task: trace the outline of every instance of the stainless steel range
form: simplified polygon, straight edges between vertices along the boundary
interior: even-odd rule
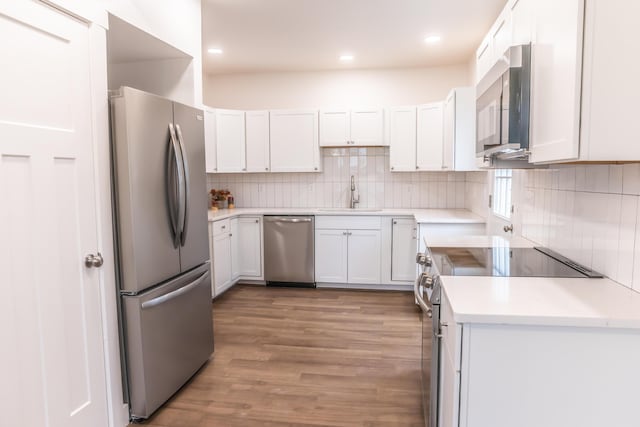
[[[422,310],[422,386],[424,418],[426,427],[438,427],[440,411],[440,380],[441,334],[443,325],[440,319],[440,307],[443,276],[481,276],[528,277],[602,278],[600,274],[584,267],[546,248],[514,248],[505,245],[494,247],[427,247],[425,253],[417,253],[416,261],[422,271],[414,283],[414,291],[416,302]]]

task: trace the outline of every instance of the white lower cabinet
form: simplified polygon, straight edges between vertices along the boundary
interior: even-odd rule
[[[382,243],[379,217],[329,217],[322,216],[316,218],[315,245],[315,277],[317,283],[366,284],[381,284],[381,272],[380,265],[382,250]]]
[[[393,218],[392,221],[391,276],[391,281],[412,281],[416,279],[417,271],[415,260],[417,249],[416,241],[417,237],[417,226],[413,218]]]
[[[636,396],[640,367],[637,361],[640,354],[640,340],[637,330],[624,328],[559,326],[546,324],[542,325],[467,323],[456,323],[447,298],[445,277],[445,290],[442,294],[442,342],[440,372],[440,427],[574,427],[598,427],[602,426],[637,427],[640,414]]]
[[[215,298],[241,279],[258,280],[263,280],[263,265],[262,256],[263,252],[262,235],[262,216],[252,216],[250,217],[239,217],[215,221],[210,224],[211,255],[213,270],[212,293]]]
[[[347,253],[348,267],[348,278],[347,282],[355,284],[376,284],[380,283],[380,269],[378,267],[381,251],[381,234],[380,230],[349,230],[347,235],[348,239],[348,249]]]
[[[253,217],[239,217],[237,220],[237,233],[238,237],[237,252],[239,275],[243,278],[258,280],[263,277],[262,257],[263,251],[262,234],[262,217],[257,216]]]
[[[347,230],[320,229],[316,229],[315,234],[315,278],[317,282],[340,283],[347,283],[348,278],[347,274],[348,244]]]
[[[214,223],[212,234],[213,246],[212,261],[214,273],[214,277],[212,293],[216,297],[231,286],[232,280],[232,270],[231,253],[232,255],[230,228],[230,224],[229,220],[223,220],[221,224]]]

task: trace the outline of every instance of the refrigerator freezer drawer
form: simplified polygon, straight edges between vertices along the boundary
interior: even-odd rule
[[[146,419],[179,389],[208,359],[213,351],[213,336],[210,277],[210,265],[208,262],[184,274],[162,286],[135,296],[122,296],[126,325],[126,352],[130,407],[132,419]]]

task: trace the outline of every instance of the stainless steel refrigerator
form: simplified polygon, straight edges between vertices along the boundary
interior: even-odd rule
[[[124,87],[111,97],[111,130],[114,219],[117,253],[117,276],[119,281],[121,333],[128,399],[132,419],[146,419],[182,386],[206,362],[213,352],[213,337],[210,268],[207,226],[207,203],[203,114],[200,110],[128,87]]]

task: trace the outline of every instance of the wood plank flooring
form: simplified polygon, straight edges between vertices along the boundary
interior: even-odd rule
[[[421,333],[419,312],[411,293],[316,289],[268,288],[258,286],[238,285],[213,302],[215,346],[214,358],[145,424],[150,427],[277,426],[424,426],[421,405],[420,367]]]

